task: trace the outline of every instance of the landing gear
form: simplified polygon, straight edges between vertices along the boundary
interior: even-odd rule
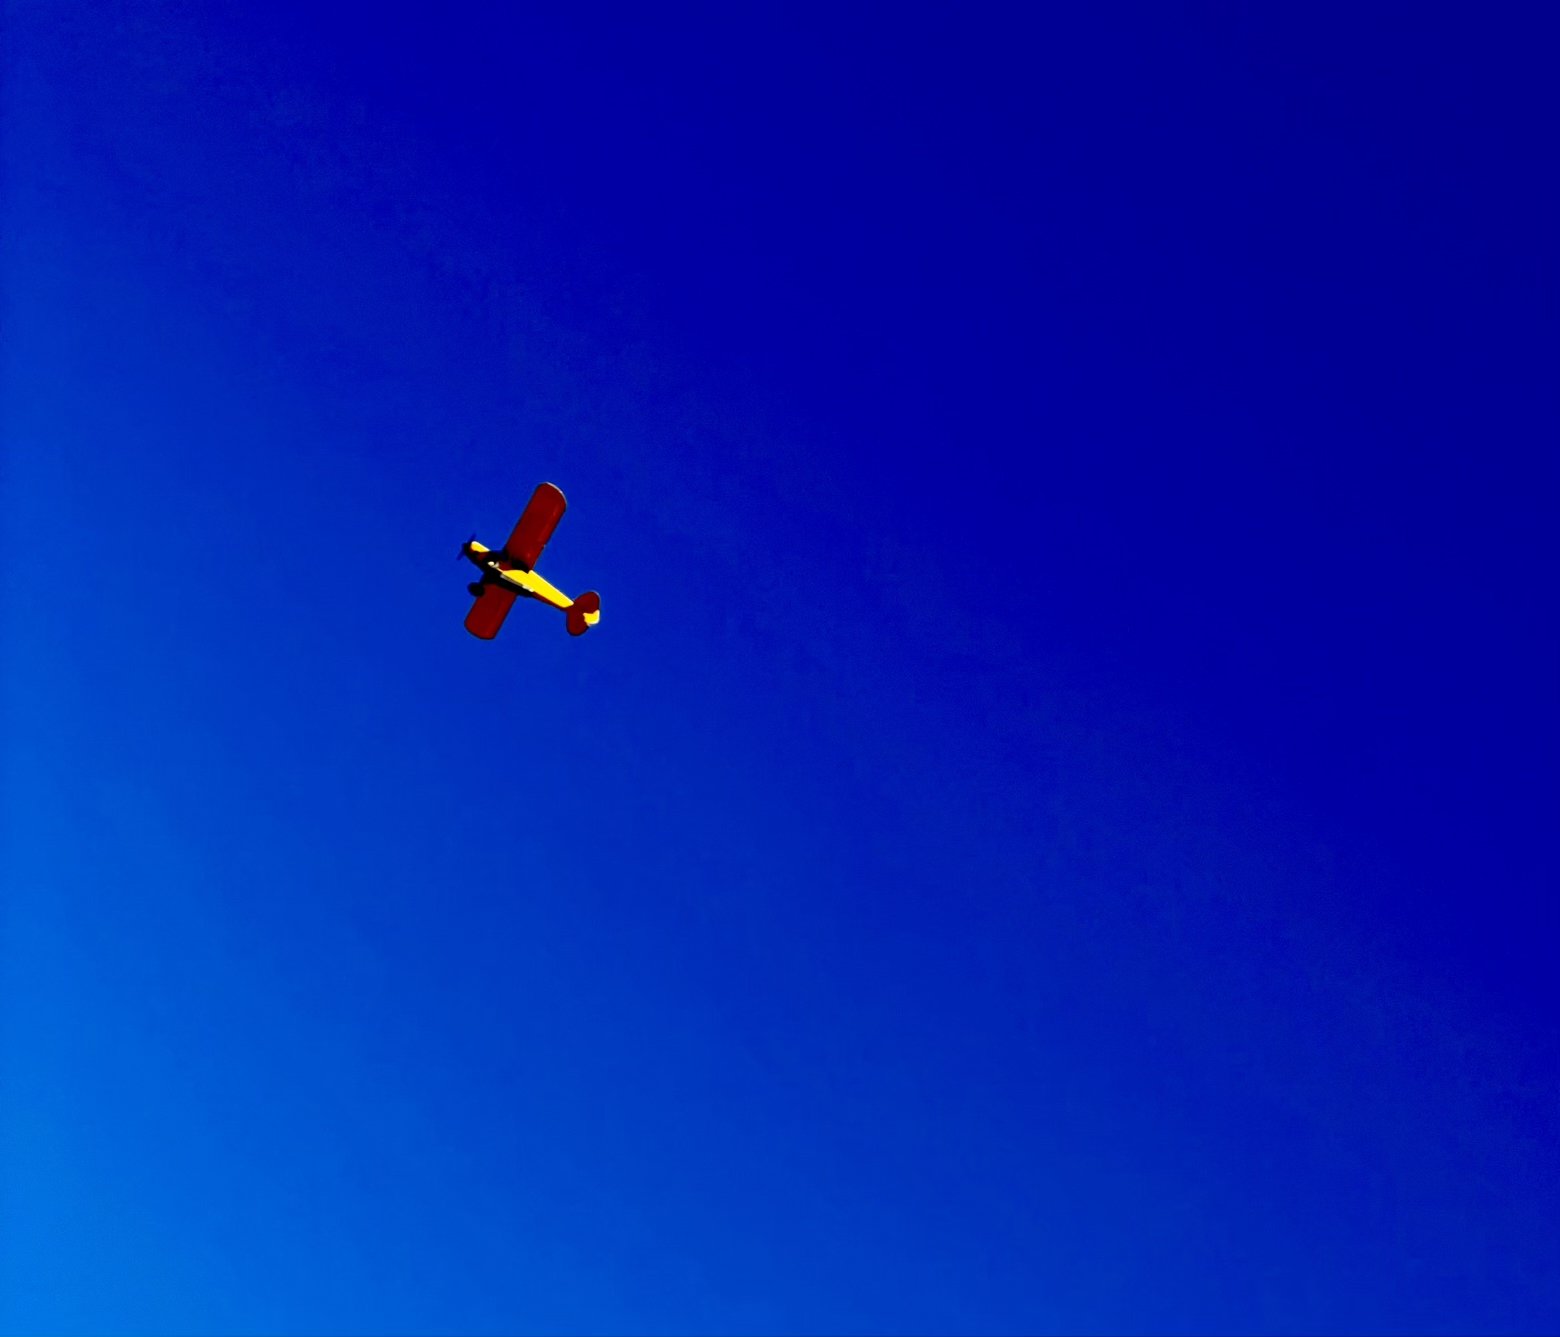
[[[480,582],[472,582],[467,587],[470,594],[475,597],[481,597],[485,586]]]

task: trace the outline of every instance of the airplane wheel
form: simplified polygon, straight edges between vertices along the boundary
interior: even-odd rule
[[[484,587],[480,582],[474,582],[468,585],[468,590],[474,597],[478,597],[482,594]]]

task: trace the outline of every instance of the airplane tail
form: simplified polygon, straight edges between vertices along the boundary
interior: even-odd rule
[[[575,599],[566,614],[567,628],[570,635],[582,635],[591,626],[599,622],[601,601],[599,594],[594,591],[588,591]]]

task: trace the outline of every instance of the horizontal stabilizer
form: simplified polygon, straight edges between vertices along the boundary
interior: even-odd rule
[[[568,633],[575,636],[582,635],[590,627],[599,622],[601,602],[599,594],[590,590],[576,598],[566,614]]]

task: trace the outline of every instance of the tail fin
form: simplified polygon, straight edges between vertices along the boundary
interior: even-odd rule
[[[601,602],[599,594],[593,591],[589,591],[576,598],[566,614],[567,629],[570,635],[582,635],[591,626],[599,622]]]

